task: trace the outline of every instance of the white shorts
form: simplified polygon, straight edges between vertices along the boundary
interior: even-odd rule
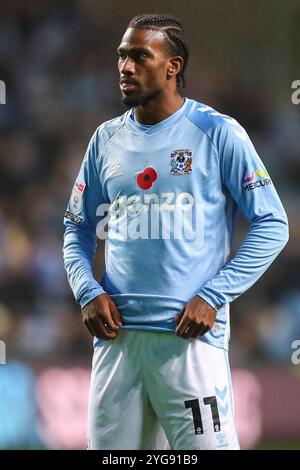
[[[102,341],[95,347],[93,359],[88,415],[88,439],[91,449],[110,450],[166,449],[170,447],[174,450],[239,449],[239,445],[234,420],[232,386],[227,351],[208,344],[198,339],[183,339],[171,333],[121,329],[116,340]]]

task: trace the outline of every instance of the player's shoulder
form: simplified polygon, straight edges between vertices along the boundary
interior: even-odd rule
[[[123,125],[127,114],[127,112],[124,113],[124,114],[111,119],[106,121],[99,125],[94,134],[94,137],[99,145],[103,146]]]
[[[222,134],[231,134],[242,140],[246,140],[247,135],[245,130],[236,119],[213,108],[206,104],[191,100],[192,104],[186,117],[197,127],[208,135],[211,140],[214,140]]]

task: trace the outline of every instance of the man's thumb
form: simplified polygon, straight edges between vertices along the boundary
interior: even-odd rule
[[[185,307],[175,318],[175,322],[176,326],[178,326],[181,320],[185,310]]]

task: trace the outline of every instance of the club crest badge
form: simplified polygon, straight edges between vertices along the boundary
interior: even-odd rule
[[[171,158],[170,162],[171,166],[171,170],[170,171],[172,175],[181,175],[188,174],[192,172],[192,150],[188,149],[178,149],[180,150],[175,150],[171,152]]]

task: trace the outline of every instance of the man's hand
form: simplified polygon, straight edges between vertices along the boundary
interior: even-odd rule
[[[198,336],[202,336],[208,332],[212,327],[214,323],[217,311],[205,301],[201,297],[197,295],[191,299],[185,307],[175,319],[176,325],[176,335],[177,335],[183,338],[195,338]]]
[[[122,325],[121,315],[112,299],[110,298],[108,294],[104,293],[94,299],[82,309],[82,319],[84,324],[88,329],[92,335],[102,339],[109,340],[115,339],[118,335],[117,331]]]

